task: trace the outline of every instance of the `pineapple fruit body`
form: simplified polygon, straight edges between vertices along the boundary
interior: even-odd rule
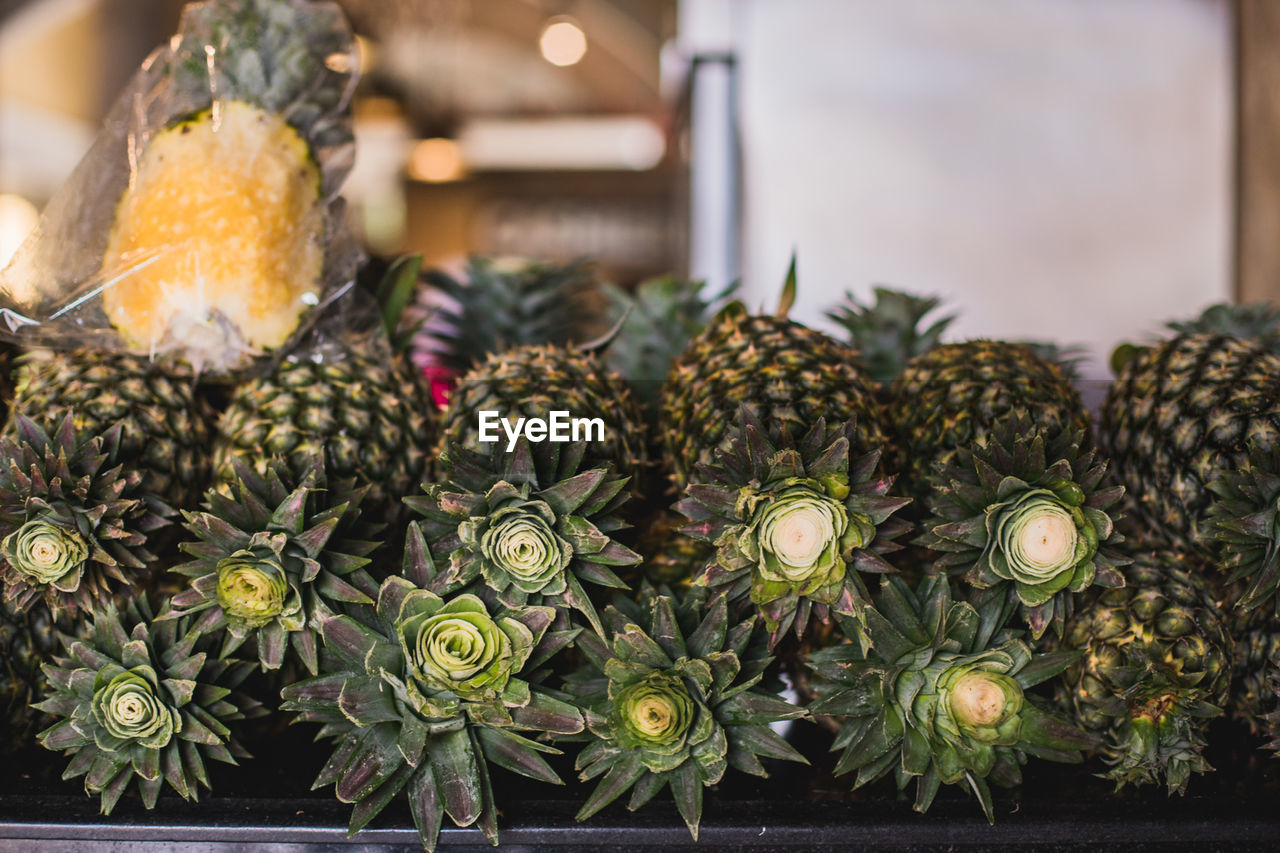
[[[234,480],[233,461],[238,459],[264,474],[273,455],[285,458],[294,477],[302,477],[316,458],[325,458],[331,478],[352,479],[372,487],[365,505],[373,520],[397,523],[405,514],[400,502],[403,497],[417,492],[427,469],[434,427],[433,408],[423,378],[407,358],[392,355],[382,338],[349,334],[286,358],[271,375],[239,384],[220,420],[215,455],[215,482],[229,483]]]
[[[920,501],[928,492],[928,476],[935,464],[950,462],[957,448],[986,435],[995,422],[1020,407],[1028,410],[1046,440],[1065,430],[1076,428],[1089,435],[1089,416],[1079,396],[1060,366],[1039,356],[1025,345],[986,340],[940,345],[911,360],[890,389],[886,418],[892,432],[889,470],[900,475],[902,491]],[[914,510],[917,515],[924,510],[918,503]]]
[[[1064,648],[1084,650],[1082,658],[1065,672],[1065,703],[1085,728],[1103,739],[1102,755],[1111,767],[1108,775],[1119,783],[1165,783],[1171,791],[1182,792],[1191,773],[1212,770],[1202,756],[1208,721],[1224,712],[1232,670],[1233,643],[1224,614],[1205,579],[1207,564],[1192,556],[1160,551],[1136,555],[1135,563],[1121,568],[1126,586],[1089,593],[1065,628]]]
[[[35,734],[46,720],[46,716],[31,707],[44,694],[46,679],[40,668],[57,650],[57,638],[54,620],[47,608],[39,604],[22,609],[0,602],[0,755],[15,751],[35,742]]]
[[[1102,409],[1101,441],[1112,462],[1115,480],[1125,486],[1131,515],[1148,534],[1178,548],[1208,551],[1210,547],[1201,537],[1212,498],[1207,486],[1216,470],[1240,468],[1245,462],[1250,441],[1262,450],[1272,449],[1280,438],[1280,358],[1258,343],[1219,335],[1187,334],[1136,353],[1119,371]]]
[[[47,432],[54,433],[63,415],[70,411],[77,432],[83,440],[102,433],[118,422],[123,426],[118,461],[130,470],[136,469],[143,475],[143,490],[163,500],[175,510],[195,505],[208,480],[214,418],[211,408],[197,392],[195,375],[189,368],[169,360],[153,360],[145,356],[78,348],[60,354],[36,349],[23,357],[17,372],[13,411],[32,419]],[[4,435],[16,437],[16,425],[11,414]]]
[[[454,445],[485,454],[488,448],[479,441],[478,420],[481,411],[490,411],[513,422],[519,417],[548,419],[552,411],[566,411],[571,418],[600,419],[604,425],[604,441],[590,441],[585,453],[584,469],[599,463],[609,463],[619,472],[633,477],[631,488],[638,488],[647,463],[643,417],[625,381],[593,354],[557,345],[520,347],[491,355],[463,376],[449,398],[439,449]]]
[[[872,384],[858,365],[857,351],[822,333],[785,318],[765,316],[743,316],[743,311],[724,310],[675,361],[661,394],[658,419],[665,461],[677,492],[689,482],[698,463],[712,463],[717,453],[728,450],[737,431],[739,407],[745,404],[776,441],[783,428],[798,438],[821,417],[833,425],[857,417],[855,455],[881,447],[885,436]]]

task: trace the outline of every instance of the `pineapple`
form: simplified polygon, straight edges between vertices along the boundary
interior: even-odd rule
[[[241,722],[267,713],[260,703],[238,690],[254,668],[244,661],[222,660],[210,653],[210,642],[186,620],[156,621],[150,602],[143,595],[118,608],[114,603],[95,611],[77,638],[63,638],[63,653],[46,664],[47,689],[38,707],[58,720],[38,735],[42,746],[70,758],[62,779],[84,776],[85,794],[100,796],[102,814],[110,814],[126,790],[136,787],[147,810],[155,807],[161,791],[167,787],[186,800],[197,800],[200,787],[211,788],[206,762],[211,760],[232,764],[249,756],[237,739]]]
[[[439,270],[431,270],[425,277],[427,284],[448,301],[436,311],[428,325],[427,344],[428,360],[449,370],[456,377],[467,372],[491,354],[521,346],[550,344],[567,345],[595,337],[597,330],[591,319],[591,303],[601,301],[598,285],[584,260],[558,265],[521,260],[474,257],[469,260],[463,282]]]
[[[1090,591],[1066,627],[1064,647],[1084,650],[1084,656],[1064,673],[1063,703],[1086,729],[1104,739],[1101,754],[1110,768],[1106,774],[1120,786],[1163,782],[1171,793],[1183,793],[1191,774],[1212,770],[1202,755],[1209,721],[1222,714],[1231,676],[1233,644],[1225,618],[1203,578],[1208,565],[1193,557],[1166,550],[1136,554],[1136,561],[1121,570],[1125,578],[1124,588]]]
[[[1250,610],[1234,609],[1229,616],[1229,626],[1234,642],[1235,651],[1232,663],[1232,678],[1228,705],[1233,718],[1243,723],[1251,734],[1265,737],[1271,743],[1280,738],[1280,695],[1275,681],[1280,674],[1280,619],[1269,607]],[[1275,749],[1280,745],[1269,743],[1270,748]]]
[[[63,416],[70,412],[77,433],[83,439],[102,434],[114,425],[121,425],[117,462],[142,475],[142,487],[149,495],[175,509],[193,504],[207,484],[215,416],[208,404],[196,391],[196,378],[191,369],[172,360],[79,348],[60,353],[43,350],[31,350],[20,360],[11,414],[3,435],[14,440],[18,433],[18,414],[27,417],[49,432],[56,430]]]
[[[781,307],[775,316],[752,316],[741,303],[734,303],[720,312],[674,363],[659,398],[659,420],[665,465],[677,493],[687,485],[698,463],[713,463],[718,452],[727,451],[737,431],[739,408],[743,404],[768,429],[770,438],[778,439],[784,427],[799,435],[821,417],[835,425],[857,416],[852,451],[861,454],[884,444],[884,433],[872,383],[859,365],[858,352],[830,337],[786,318],[795,294],[795,265],[793,260],[783,292]]]
[[[173,597],[160,620],[193,616],[193,630],[223,638],[218,655],[224,659],[252,639],[256,641],[258,664],[264,670],[281,669],[289,649],[313,676],[318,672],[318,641],[323,622],[349,604],[371,604],[378,587],[366,570],[382,526],[361,520],[361,503],[369,488],[331,480],[317,458],[304,476],[294,479],[283,460],[272,460],[264,477],[242,462],[237,464],[234,484],[207,492],[203,511],[184,511],[190,539],[180,547],[191,559],[171,571],[190,579],[188,587]]]
[[[1255,734],[1262,734],[1274,742],[1280,734],[1280,707],[1274,683],[1280,674],[1280,562],[1277,558],[1277,501],[1280,497],[1280,444],[1267,449],[1252,443],[1240,469],[1223,469],[1215,472],[1208,485],[1215,499],[1208,512],[1208,525],[1203,532],[1217,549],[1218,563],[1229,574],[1224,580],[1233,636],[1237,642],[1230,709]]]
[[[0,755],[12,752],[34,742],[35,733],[47,723],[42,715],[30,707],[42,696],[47,681],[40,667],[57,651],[56,623],[48,609],[39,604],[26,609],[15,608],[0,601]]]
[[[629,589],[612,569],[640,564],[642,557],[610,536],[626,526],[620,512],[630,499],[626,480],[608,467],[586,467],[586,442],[534,444],[521,436],[512,451],[493,443],[484,455],[451,445],[442,456],[443,473],[439,482],[425,485],[425,494],[406,498],[406,503],[424,517],[417,525],[442,565],[448,562],[432,591],[474,593],[501,607],[552,606],[558,615],[580,614],[597,634],[604,630],[587,590],[593,587]]]
[[[354,48],[351,33],[336,6],[304,4],[282,0],[226,0],[188,6],[167,67],[176,115],[157,133],[139,136],[130,178],[116,209],[101,265],[102,309],[127,348],[135,352],[177,352],[196,365],[223,370],[245,366],[246,358],[281,346],[291,339],[305,314],[350,271],[325,254],[339,223],[326,206],[347,161],[331,155],[351,142],[349,98],[353,80]]]
[[[400,314],[416,282],[419,260],[408,258],[392,267],[382,282],[380,303],[383,327],[367,330],[346,328],[331,336],[318,335],[283,361],[271,374],[239,384],[218,423],[214,460],[216,483],[229,485],[236,480],[235,465],[237,460],[263,475],[274,456],[284,457],[294,477],[303,477],[318,456],[324,458],[330,476],[342,480],[352,478],[371,488],[363,510],[368,516],[394,525],[405,516],[400,499],[416,491],[425,473],[434,432],[434,410],[423,378],[404,352],[412,333],[400,331]]]
[[[1229,336],[1258,341],[1274,352],[1280,342],[1280,309],[1270,303],[1260,302],[1247,304],[1220,303],[1210,306],[1195,318],[1189,321],[1173,321],[1166,324],[1167,328],[1179,334],[1204,333]]]
[[[1241,468],[1246,463],[1250,441],[1261,451],[1270,451],[1280,439],[1280,359],[1262,344],[1234,337],[1191,332],[1150,347],[1117,350],[1117,376],[1102,407],[1100,441],[1111,459],[1116,480],[1127,488],[1130,513],[1151,537],[1182,550],[1212,551],[1212,545],[1201,536],[1213,498],[1208,486],[1216,472]]]
[[[485,453],[487,448],[479,440],[479,412],[494,411],[513,422],[520,417],[547,418],[552,411],[567,411],[572,418],[598,418],[604,423],[604,440],[587,443],[585,468],[612,465],[621,473],[632,477],[631,490],[638,490],[647,461],[644,420],[625,381],[607,367],[601,358],[587,349],[550,345],[536,346],[530,345],[491,355],[464,375],[450,397],[436,457],[449,446]],[[505,450],[508,439],[501,428],[497,446]]]
[[[868,372],[874,380],[884,386],[901,376],[910,360],[940,346],[942,336],[959,315],[949,314],[938,319],[925,329],[919,328],[926,316],[939,307],[942,300],[937,296],[925,297],[886,287],[874,287],[874,304],[861,304],[850,292],[846,292],[843,302],[827,313],[827,317],[845,329],[851,345],[858,349]],[[1026,346],[1042,358],[1058,364],[1072,382],[1080,379],[1077,366],[1087,353],[1080,347],[1059,345],[1051,341],[1015,341]]]
[[[887,468],[901,476],[903,493],[922,500],[929,492],[928,475],[935,465],[949,463],[958,449],[986,435],[994,422],[1021,406],[1034,414],[1035,426],[1049,442],[1060,431],[1077,430],[1089,436],[1089,416],[1079,396],[1060,366],[1039,356],[1026,345],[987,340],[974,340],[940,346],[912,359],[890,390],[886,418],[892,429],[892,454]],[[925,507],[918,501],[915,511],[919,513]]]

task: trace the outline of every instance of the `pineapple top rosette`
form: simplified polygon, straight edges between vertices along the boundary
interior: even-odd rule
[[[1018,610],[1037,640],[1051,627],[1059,635],[1073,608],[1073,595],[1094,586],[1121,587],[1125,581],[1116,568],[1130,561],[1115,548],[1123,539],[1115,528],[1124,487],[1104,485],[1107,465],[1083,433],[1074,429],[1050,432],[1048,440],[1024,409],[1016,409],[1010,416],[992,425],[988,434],[968,447],[956,447],[950,464],[939,465],[930,480],[930,516],[924,523],[925,532],[916,542],[940,553],[934,568],[957,576],[980,592],[977,597],[1007,598]]]
[[[876,476],[880,451],[851,457],[856,418],[829,429],[821,417],[796,441],[785,431],[776,445],[767,437],[765,428],[744,405],[740,411],[741,429],[714,464],[701,464],[675,509],[690,520],[682,530],[695,540],[716,546],[715,556],[702,570],[696,583],[724,593],[734,604],[748,598],[761,615],[772,648],[790,628],[801,637],[813,617],[827,619],[831,611],[854,616],[857,603],[869,597],[858,572],[883,573],[894,569],[882,556],[902,548],[892,540],[906,532],[910,526],[893,515],[910,501],[889,494],[894,478]]]
[[[1065,719],[1040,706],[1025,690],[1058,674],[1081,655],[1074,651],[1036,655],[1025,641],[1001,627],[1006,616],[1003,602],[990,599],[977,607],[953,599],[946,575],[930,574],[912,588],[899,576],[884,577],[877,601],[863,603],[857,619],[840,620],[848,641],[808,655],[806,664],[815,676],[816,701],[808,707],[811,713],[836,717],[841,727],[831,749],[841,751],[834,774],[857,772],[854,789],[893,773],[900,790],[916,780],[915,810],[927,812],[942,785],[964,785],[976,796],[989,822],[995,822],[990,783],[1009,788],[1021,782],[1021,767],[1030,756],[1065,763],[1081,763],[1081,751],[1097,742]]]
[[[361,254],[344,227],[337,192],[354,159],[350,103],[357,67],[354,38],[337,4],[297,0],[211,0],[186,7],[177,35],[148,57],[112,109],[94,146],[45,210],[39,227],[0,278],[0,306],[9,325],[27,340],[62,348],[77,344],[154,356],[172,355],[215,374],[249,367],[254,359],[295,341],[317,309],[350,288]]]

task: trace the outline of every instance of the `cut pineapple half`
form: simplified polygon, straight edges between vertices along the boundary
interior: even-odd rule
[[[324,211],[319,199],[320,175],[303,139],[280,117],[239,101],[223,102],[156,135],[145,148],[117,211],[103,265],[103,307],[109,320],[130,347],[155,352],[176,350],[198,365],[230,367],[246,356],[282,345],[297,328],[305,308],[318,302],[324,256]]]

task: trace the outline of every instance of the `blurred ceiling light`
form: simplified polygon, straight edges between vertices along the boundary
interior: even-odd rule
[[[533,119],[474,119],[465,124],[459,135],[462,158],[473,171],[568,171],[601,170],[644,171],[657,167],[665,154],[666,146],[663,131],[652,119],[640,116],[600,116]]]
[[[36,207],[23,197],[12,194],[0,194],[0,269],[6,267],[14,254],[38,223],[39,213]]]
[[[587,41],[583,30],[571,19],[561,17],[552,19],[543,30],[539,43],[542,55],[547,62],[560,67],[572,66],[580,61],[587,51]]]
[[[411,151],[408,166],[408,176],[415,180],[434,183],[456,181],[464,176],[465,170],[462,153],[457,142],[446,138],[430,138],[417,141]]]

